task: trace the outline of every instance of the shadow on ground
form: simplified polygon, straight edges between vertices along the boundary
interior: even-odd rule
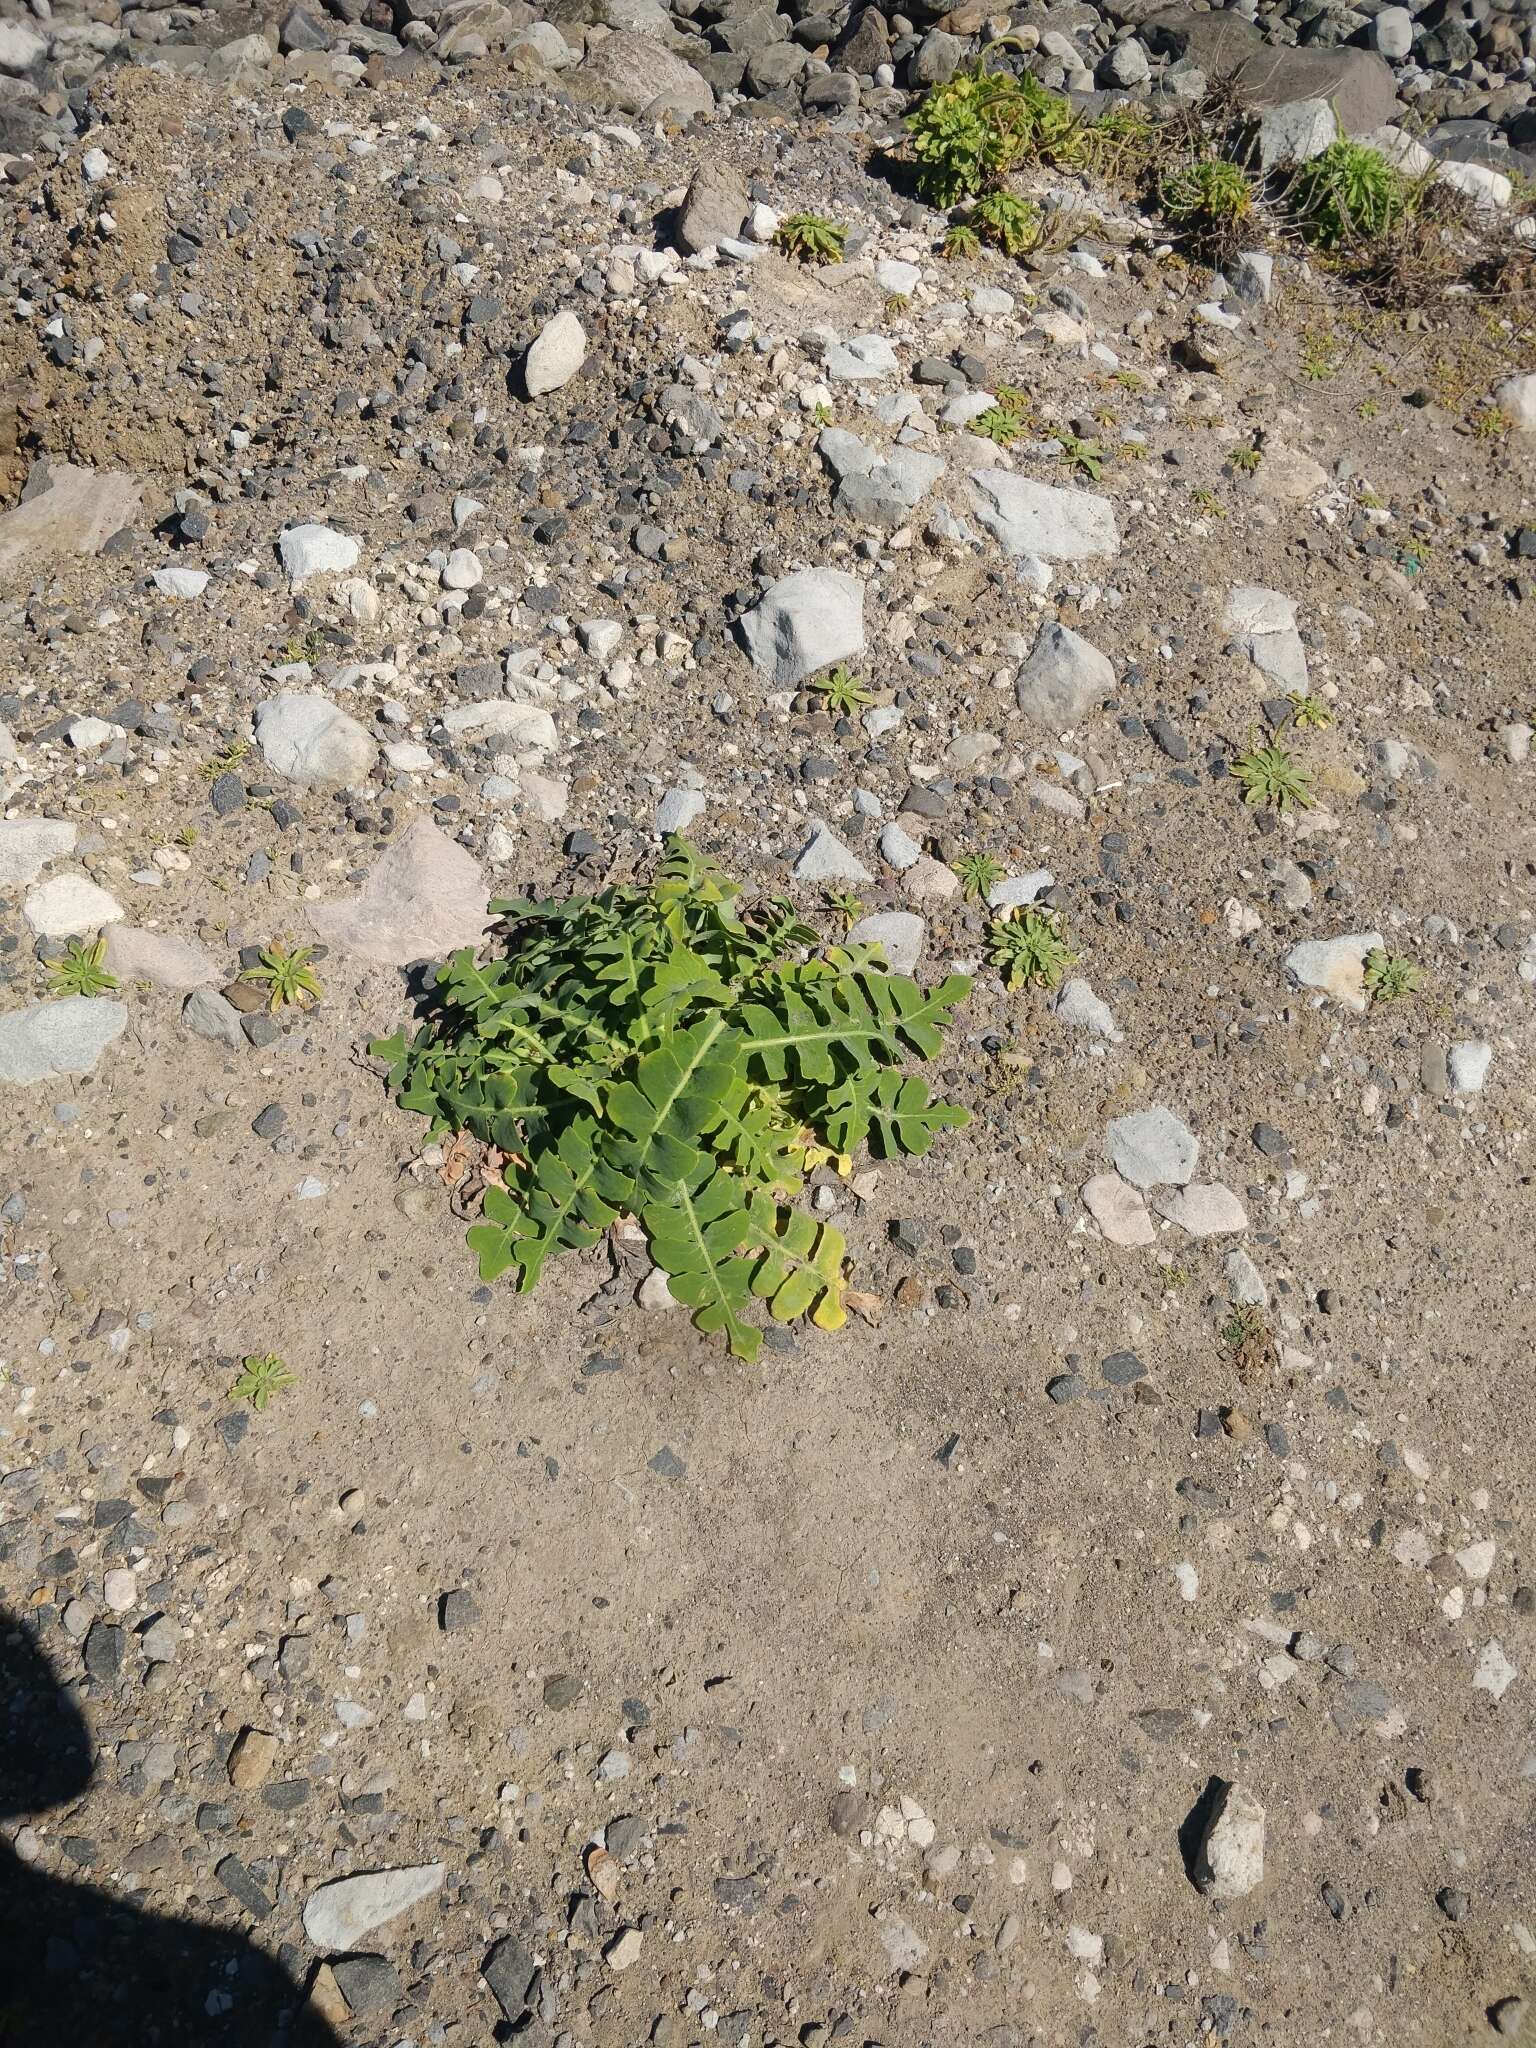
[[[120,1895],[44,1873],[3,1840],[0,1844],[0,2042],[14,2048],[194,2048],[340,2048],[334,2032],[303,2006],[302,1993],[282,1966],[239,1933],[145,1913]],[[80,1797],[91,1780],[92,1745],[77,1701],[58,1680],[25,1624],[0,1607],[0,1822],[23,1823]]]

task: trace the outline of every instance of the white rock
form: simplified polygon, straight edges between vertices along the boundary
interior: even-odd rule
[[[563,387],[580,371],[587,355],[587,337],[580,321],[572,311],[564,309],[548,321],[527,352],[524,368],[525,386],[531,400]]]
[[[331,1953],[359,1948],[364,1937],[438,1891],[444,1881],[445,1864],[435,1863],[357,1875],[327,1883],[310,1894],[303,1911],[304,1931],[315,1947]]]
[[[309,919],[321,941],[338,950],[386,965],[404,965],[417,960],[442,957],[462,947],[478,945],[488,922],[486,884],[474,855],[420,815],[388,845],[371,868],[360,894],[308,906]]]
[[[1105,1132],[1108,1154],[1121,1177],[1140,1189],[1187,1184],[1193,1176],[1199,1153],[1199,1141],[1183,1121],[1162,1104],[1112,1121]]]
[[[273,772],[302,785],[320,784],[351,785],[365,781],[376,763],[377,747],[365,728],[325,697],[287,694],[269,700],[257,709],[254,729],[266,764]]]
[[[76,752],[94,752],[108,744],[116,729],[107,721],[94,717],[86,717],[72,721],[66,733],[71,746]]]
[[[546,823],[557,823],[564,817],[569,803],[569,782],[564,778],[549,777],[525,770],[521,777],[520,785],[528,808],[535,817]]]
[[[0,22],[0,72],[19,77],[30,71],[46,54],[48,46],[47,38],[22,21],[7,19]]]
[[[1473,1676],[1473,1688],[1487,1692],[1494,1700],[1500,1699],[1519,1675],[1518,1668],[1510,1661],[1498,1639],[1491,1639],[1481,1652]]]
[[[482,580],[484,571],[477,555],[467,548],[455,548],[450,553],[441,573],[442,586],[448,590],[466,592],[476,587]]]
[[[1018,474],[999,470],[974,470],[968,474],[972,510],[1010,556],[1030,556],[1048,562],[1118,556],[1120,540],[1113,507],[1108,499],[1086,492],[1045,485]]]
[[[86,181],[93,184],[105,181],[112,173],[112,164],[104,151],[97,147],[92,147],[84,152],[81,158],[81,172]]]
[[[789,687],[821,669],[858,656],[864,649],[864,586],[856,577],[832,569],[804,569],[771,584],[757,607],[743,616],[740,629],[756,669],[775,687]]]
[[[917,264],[892,259],[884,259],[875,265],[875,280],[878,287],[884,294],[905,297],[910,296],[921,280],[921,271]]]
[[[1496,214],[1508,208],[1512,202],[1514,189],[1510,179],[1490,166],[1472,162],[1442,161],[1436,170],[1434,182],[1457,192],[1477,211],[1484,214]]]
[[[1370,37],[1375,50],[1390,63],[1400,63],[1410,55],[1415,29],[1413,14],[1406,5],[1389,5],[1380,9],[1371,24]]]
[[[103,1582],[103,1591],[107,1606],[112,1612],[120,1614],[130,1611],[136,1603],[138,1592],[138,1584],[136,1576],[132,1570],[121,1567],[106,1572]]]
[[[1263,674],[1287,692],[1305,692],[1309,684],[1305,654],[1296,626],[1296,602],[1282,593],[1258,586],[1242,586],[1229,592],[1223,626]]]
[[[1258,124],[1257,147],[1260,168],[1266,172],[1281,166],[1304,163],[1323,153],[1338,137],[1338,123],[1332,107],[1323,99],[1301,99],[1264,109]]]
[[[442,724],[452,735],[489,734],[508,740],[509,746],[540,752],[552,751],[558,743],[553,715],[537,706],[515,703],[502,698],[467,702],[453,707],[443,713]]]
[[[359,541],[323,524],[307,523],[285,530],[279,538],[278,550],[285,571],[294,585],[316,575],[347,572],[356,566],[361,552]]]
[[[1224,1266],[1228,1300],[1235,1305],[1267,1307],[1269,1303],[1269,1291],[1261,1273],[1246,1250],[1238,1246],[1227,1254]]]
[[[1197,1237],[1240,1233],[1248,1228],[1247,1213],[1237,1196],[1223,1184],[1190,1184],[1175,1191],[1163,1191],[1154,1195],[1152,1205],[1158,1214]]]
[[[585,652],[597,660],[605,661],[617,652],[623,636],[623,628],[619,621],[594,618],[580,621],[577,628],[578,636]]]
[[[848,881],[868,883],[873,879],[870,872],[826,824],[819,824],[795,861],[792,872],[798,881]]]
[[[892,821],[882,831],[879,842],[881,856],[891,867],[900,871],[911,867],[921,858],[922,848],[898,822]]]
[[[214,985],[221,977],[213,960],[197,945],[178,936],[139,929],[123,924],[115,924],[108,933],[104,953],[104,965],[124,985],[141,980],[170,993],[185,993]]]
[[[71,997],[35,1003],[0,1015],[0,1082],[27,1085],[92,1072],[105,1049],[125,1030],[129,1013],[125,1004],[105,998]]]
[[[1083,1202],[1109,1242],[1124,1247],[1147,1247],[1155,1242],[1156,1233],[1143,1196],[1116,1173],[1105,1173],[1088,1181],[1081,1190]]]
[[[384,748],[385,759],[392,768],[399,772],[416,773],[429,772],[434,765],[435,757],[430,748],[418,742],[399,741],[386,744]]]
[[[1239,253],[1228,266],[1230,282],[1234,295],[1246,305],[1269,305],[1273,298],[1274,257],[1267,251],[1253,250]]]
[[[153,581],[161,594],[178,599],[192,600],[202,596],[210,580],[208,572],[190,567],[168,567],[154,571]]]
[[[30,883],[48,863],[73,852],[78,831],[74,824],[59,820],[22,818],[0,821],[0,886]]]
[[[1508,416],[1515,427],[1525,432],[1536,433],[1536,371],[1503,381],[1494,391],[1495,404]]]
[[[1384,947],[1381,933],[1373,931],[1355,934],[1346,934],[1332,939],[1303,941],[1286,954],[1283,965],[1302,986],[1320,990],[1357,1013],[1365,1011],[1369,1000],[1364,985],[1364,960],[1369,953]]]
[[[1493,1059],[1493,1047],[1486,1040],[1464,1040],[1451,1044],[1446,1065],[1453,1089],[1457,1094],[1474,1094],[1482,1092]]]
[[[1263,1881],[1266,1821],[1265,1810],[1258,1800],[1236,1783],[1226,1786],[1205,1828],[1195,1859],[1195,1880],[1208,1895],[1225,1900],[1248,1896]]]
[[[1112,1011],[1095,993],[1085,979],[1073,978],[1064,983],[1052,1002],[1051,1007],[1057,1016],[1069,1026],[1111,1043],[1121,1042],[1122,1034],[1116,1026]]]
[[[673,787],[666,791],[656,808],[655,829],[659,834],[683,833],[707,809],[707,800],[703,792],[692,789]]]
[[[94,933],[125,915],[115,899],[86,875],[67,872],[32,886],[24,900],[23,913],[33,933],[42,938],[69,938]]]
[[[867,334],[854,337],[846,343],[835,342],[827,350],[823,365],[826,376],[833,382],[879,381],[900,374],[900,363],[889,341],[882,335]]]
[[[988,888],[986,900],[990,908],[1001,911],[1025,907],[1036,902],[1043,893],[1054,886],[1055,878],[1052,870],[1040,869],[1015,877],[1005,877]]]
[[[671,1293],[667,1274],[660,1267],[652,1267],[638,1290],[637,1300],[640,1307],[649,1312],[661,1312],[675,1309],[681,1305]]]
[[[887,966],[895,973],[909,975],[914,972],[925,942],[925,923],[921,917],[911,912],[891,911],[872,914],[856,921],[847,934],[849,944],[880,945]]]

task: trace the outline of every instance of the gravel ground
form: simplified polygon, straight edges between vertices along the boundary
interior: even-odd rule
[[[1536,975],[1536,385],[1530,333],[1474,300],[1388,322],[1283,246],[1213,278],[1121,199],[1036,177],[1060,230],[1033,265],[939,260],[940,224],[885,175],[876,123],[758,96],[691,121],[626,119],[495,47],[464,64],[179,76],[137,64],[94,73],[87,116],[12,164],[1,300],[10,401],[0,533],[0,1583],[5,1671],[2,1969],[6,2039],[103,2043],[943,2043],[1445,2043],[1518,2035],[1533,1991],[1530,1114]],[[868,1306],[838,1335],[782,1329],[744,1366],[658,1299],[630,1240],[556,1262],[530,1298],[476,1282],[462,1160],[391,1102],[368,1042],[408,1022],[429,961],[478,937],[488,896],[647,876],[675,825],[736,873],[837,933],[831,890],[900,917],[921,979],[976,975],[935,1079],[974,1119],[925,1157],[816,1176]],[[1004,989],[951,862],[994,857],[1009,900],[1059,909],[1079,957],[1058,994]],[[1231,765],[1280,725],[1315,799],[1284,814],[1244,807]],[[269,1012],[244,974],[272,942],[313,945],[319,1003]],[[849,228],[843,263],[807,270],[771,247],[777,219],[810,206]],[[115,990],[59,1001],[49,964],[101,936]],[[245,1357],[274,1352],[296,1377],[261,1410],[230,1396]],[[1376,947],[1421,970],[1411,995],[1371,1000],[1361,962]],[[837,718],[812,683],[842,658],[873,700]],[[968,431],[1003,386],[1027,395],[1007,446]],[[1289,724],[1293,692],[1331,722]]]

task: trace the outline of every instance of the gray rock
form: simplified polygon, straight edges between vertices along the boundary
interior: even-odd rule
[[[475,858],[426,818],[419,817],[390,844],[371,869],[360,895],[306,907],[310,921],[320,939],[339,950],[383,965],[403,965],[479,944],[488,924],[486,881]]]
[[[838,509],[863,522],[886,527],[897,527],[907,518],[945,470],[942,458],[899,445],[882,454],[846,430],[829,426],[819,437],[818,449],[840,482],[834,501]]]
[[[1051,1005],[1056,1015],[1069,1026],[1111,1043],[1119,1043],[1123,1035],[1117,1027],[1110,1007],[1096,995],[1087,980],[1076,978],[1065,981]]]
[[[864,649],[864,586],[856,577],[832,569],[805,569],[778,580],[767,590],[757,607],[741,619],[740,630],[758,673],[776,687],[789,687],[818,671],[859,655]]]
[[[393,1964],[381,1955],[359,1955],[335,1959],[331,1966],[332,1974],[353,2014],[384,2010],[398,2003],[401,1993],[399,1976]]]
[[[1322,154],[1338,137],[1339,131],[1335,111],[1325,99],[1306,98],[1267,108],[1258,119],[1257,155],[1260,168],[1266,172],[1287,166],[1303,164]]]
[[[1228,1301],[1236,1305],[1248,1305],[1263,1308],[1269,1306],[1269,1291],[1261,1273],[1246,1250],[1238,1246],[1228,1253],[1224,1265]]]
[[[751,202],[746,184],[734,166],[720,157],[706,157],[692,175],[678,219],[675,237],[681,249],[697,254],[716,247],[723,240],[739,237]]]
[[[1243,1205],[1231,1190],[1219,1183],[1196,1184],[1154,1194],[1152,1205],[1158,1214],[1197,1237],[1240,1233],[1248,1228],[1248,1217]]]
[[[914,86],[927,86],[946,83],[953,78],[961,63],[965,60],[969,47],[965,39],[940,29],[931,29],[909,61],[908,71],[909,79]]]
[[[893,821],[886,826],[881,834],[879,844],[881,856],[890,866],[900,871],[910,868],[922,857],[921,845],[898,822]]]
[[[1122,1179],[1143,1190],[1172,1184],[1181,1186],[1191,1181],[1198,1158],[1200,1143],[1184,1122],[1162,1104],[1112,1121],[1106,1130],[1107,1153]]]
[[[834,342],[827,351],[822,365],[829,381],[841,383],[879,382],[900,374],[900,363],[891,344],[882,334],[864,334],[852,338],[846,342]]]
[[[122,982],[146,981],[156,988],[175,993],[183,993],[211,986],[219,980],[219,970],[200,946],[174,935],[159,933],[114,923],[107,935],[103,965]]]
[[[256,736],[269,769],[299,784],[355,784],[366,780],[377,760],[377,747],[365,728],[325,697],[292,695],[277,696],[258,708],[255,721]]]
[[[103,472],[44,460],[33,464],[18,504],[0,516],[0,589],[16,588],[31,567],[56,557],[95,555],[112,535],[135,524],[141,515],[143,486],[124,472]]]
[[[1230,591],[1224,614],[1224,629],[1264,675],[1287,692],[1306,692],[1309,679],[1305,654],[1296,626],[1296,602],[1282,593],[1259,586],[1240,586]]]
[[[579,52],[561,34],[554,21],[534,20],[517,33],[508,43],[508,50],[523,48],[531,50],[548,71],[557,72],[574,67],[580,60]]]
[[[1248,57],[1236,74],[1237,86],[1248,104],[1261,109],[1278,109],[1297,102],[1317,102],[1333,108],[1341,133],[1356,137],[1394,121],[1398,113],[1396,82],[1388,64],[1377,54],[1357,48],[1289,47],[1269,46]]]
[[[360,556],[360,543],[354,538],[323,524],[311,522],[287,529],[279,536],[278,551],[284,569],[294,585],[320,574],[345,573],[355,568]]]
[[[1108,658],[1075,632],[1055,621],[1043,626],[1032,651],[1018,673],[1014,689],[1019,709],[1047,731],[1060,732],[1075,725],[1116,688],[1115,672]]]
[[[1227,77],[1240,68],[1248,57],[1264,47],[1262,33],[1256,23],[1233,11],[1203,12],[1187,6],[1172,6],[1150,17],[1143,25],[1143,32],[1152,35],[1153,46],[1197,67],[1212,80]]]
[[[43,938],[83,937],[123,918],[122,907],[109,893],[84,874],[66,872],[34,885],[24,899],[23,913],[32,932]]]
[[[103,1052],[125,1030],[129,1012],[124,1004],[114,1000],[76,996],[35,1004],[0,1014],[0,1081],[22,1086],[93,1071]]]
[[[587,355],[587,338],[584,328],[574,312],[564,308],[547,322],[528,350],[524,364],[524,382],[528,397],[534,399],[565,386],[580,370]]]
[[[48,50],[47,39],[23,21],[8,19],[0,22],[0,73],[20,78],[42,61]]]
[[[620,30],[591,47],[581,66],[569,76],[594,100],[630,113],[647,112],[659,103],[685,114],[709,111],[715,100],[709,85],[692,66],[648,36]]]
[[[1493,1049],[1489,1041],[1477,1039],[1454,1042],[1450,1047],[1447,1064],[1451,1087],[1459,1094],[1482,1093],[1493,1058]]]
[[[1368,1003],[1363,971],[1366,954],[1383,947],[1382,935],[1376,930],[1326,939],[1303,941],[1289,950],[1283,964],[1302,986],[1320,990],[1354,1011],[1363,1013]]]
[[[880,945],[887,966],[895,973],[909,975],[914,972],[925,942],[925,924],[922,918],[912,912],[895,911],[872,914],[857,921],[849,930],[846,938],[850,944]]]
[[[1273,301],[1274,258],[1268,251],[1252,250],[1239,253],[1228,266],[1229,281],[1236,297],[1249,306],[1268,305]]]
[[[433,1863],[355,1875],[324,1884],[310,1894],[303,1911],[304,1932],[316,1948],[329,1952],[353,1950],[369,1934],[440,1890],[445,1874],[445,1864]]]
[[[197,989],[189,996],[182,1009],[182,1020],[190,1031],[207,1040],[225,1045],[236,1050],[242,1050],[247,1043],[241,1021],[241,1015],[223,995],[211,989]]]
[[[826,824],[818,824],[812,836],[795,861],[792,872],[797,880],[817,882],[838,881],[868,882],[873,879],[869,871]]]
[[[660,834],[683,833],[707,808],[707,799],[702,791],[675,786],[665,792],[656,809],[655,828]]]
[[[507,2021],[514,2025],[520,2020],[535,1996],[541,1972],[531,1953],[515,1936],[505,1935],[486,1954],[480,1973],[501,2007]]]
[[[1496,387],[1494,394],[1495,402],[1518,430],[1536,435],[1536,371],[1505,380]]]
[[[48,863],[74,851],[78,829],[71,823],[48,819],[28,819],[0,820],[0,886],[31,883]]]
[[[1087,492],[1044,485],[1026,477],[1001,470],[976,470],[969,473],[969,493],[973,511],[1010,556],[1032,556],[1046,562],[1118,556],[1121,546],[1113,508],[1107,499]]]

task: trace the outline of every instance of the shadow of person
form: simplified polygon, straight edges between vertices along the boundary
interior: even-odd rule
[[[303,2004],[302,1993],[282,1966],[239,1932],[153,1915],[119,1895],[47,1875],[0,1837],[0,2043],[5,2048],[341,2048],[335,2032]],[[84,1720],[23,1623],[0,1607],[0,1821],[19,1823],[81,1796],[92,1778],[92,1746]]]

